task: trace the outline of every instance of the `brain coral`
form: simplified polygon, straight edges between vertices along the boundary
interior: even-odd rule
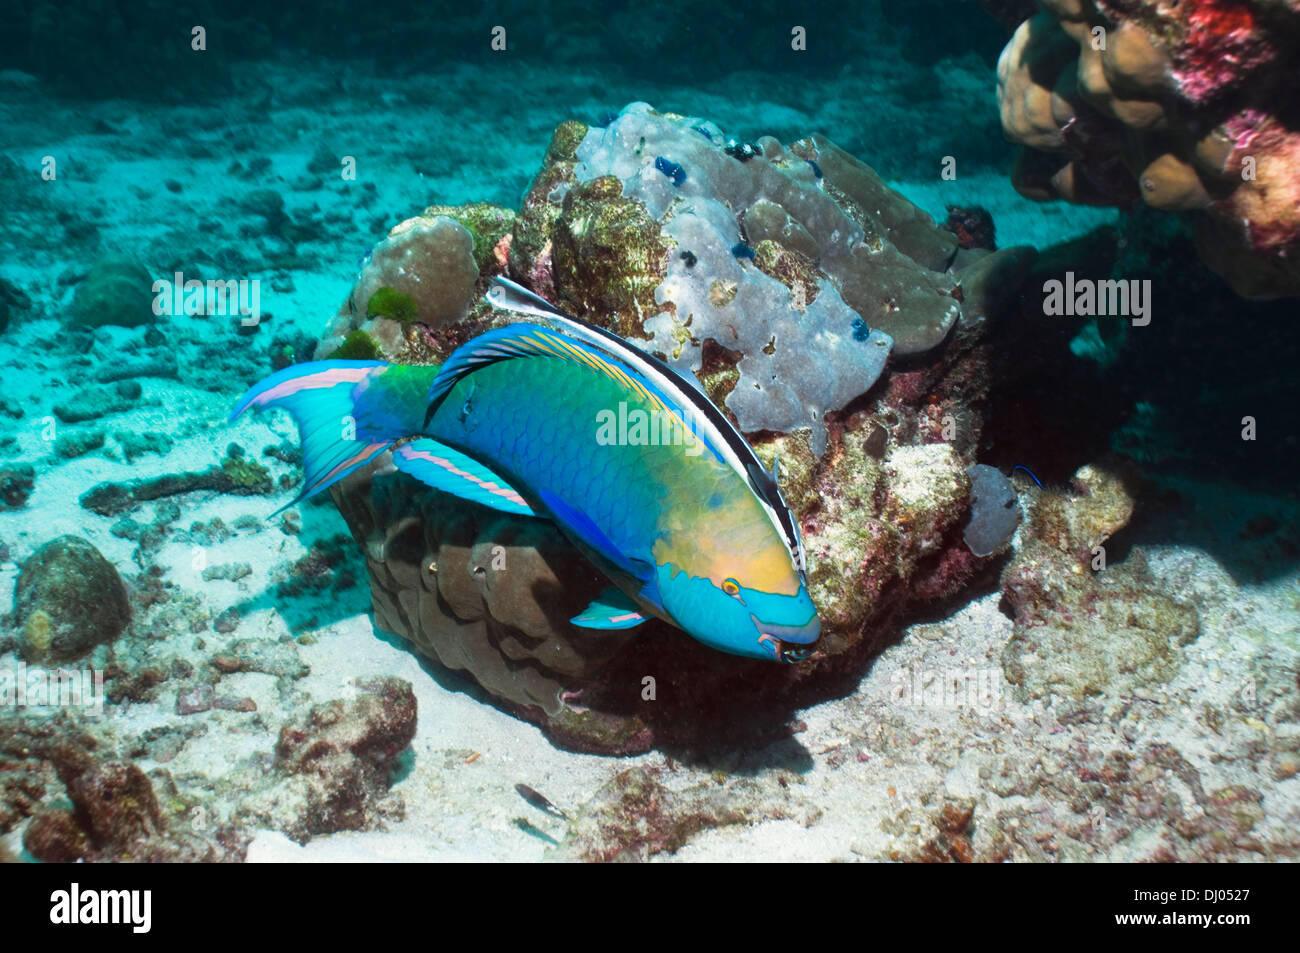
[[[1020,24],[1003,52],[998,66],[998,95],[1005,134],[1025,147],[1014,173],[1017,187],[1028,196],[1123,207],[1140,200],[1158,209],[1198,211],[1198,245],[1202,258],[1245,297],[1300,296],[1300,141],[1292,91],[1297,64],[1295,36],[1300,28],[1298,5],[1272,0],[1094,0],[1044,0],[1043,11]]]
[[[633,104],[605,128],[562,123],[517,214],[492,215],[493,238],[479,245],[479,258],[587,320],[622,334],[695,377],[707,395],[734,416],[766,465],[780,459],[780,486],[801,524],[808,557],[808,586],[823,620],[822,657],[794,667],[721,656],[659,621],[621,632],[594,633],[569,623],[605,584],[599,574],[549,523],[508,517],[447,498],[394,470],[387,455],[330,490],[368,560],[377,626],[398,633],[440,664],[469,673],[505,707],[542,725],[557,741],[588,750],[627,752],[780,722],[799,686],[827,685],[887,640],[890,620],[912,599],[951,594],[981,565],[962,541],[987,368],[982,332],[1018,287],[1033,261],[1033,249],[967,249],[861,163],[819,135],[784,146],[767,136],[749,144],[730,142],[715,125]],[[403,324],[344,305],[317,354],[360,326],[382,358],[409,363],[439,363],[468,337],[511,319],[489,307],[479,281],[460,319],[431,320],[425,311]],[[422,287],[439,283],[445,257],[409,261]],[[481,231],[469,207],[436,211]],[[644,694],[647,674],[661,687],[654,698]]]

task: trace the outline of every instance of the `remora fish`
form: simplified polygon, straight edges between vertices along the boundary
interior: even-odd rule
[[[624,629],[657,615],[711,648],[737,655],[791,662],[807,658],[820,633],[820,621],[807,589],[799,527],[777,488],[776,471],[766,472],[746,441],[698,388],[655,358],[608,332],[569,317],[515,283],[498,279],[489,296],[496,306],[530,315],[546,324],[520,323],[486,332],[456,349],[441,368],[404,366],[375,361],[328,360],[291,366],[259,382],[236,404],[231,420],[250,407],[281,407],[295,417],[302,443],[306,483],[291,505],[319,492],[391,448],[394,466],[436,489],[512,514],[550,519],[614,584],[571,622],[594,629]]]

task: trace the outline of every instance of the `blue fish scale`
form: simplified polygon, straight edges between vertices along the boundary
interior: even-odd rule
[[[467,453],[491,467],[534,502],[540,501],[533,488],[544,488],[589,517],[626,553],[644,557],[658,532],[661,508],[675,492],[691,492],[684,447],[602,446],[597,441],[597,411],[608,408],[616,413],[621,400],[631,409],[650,410],[650,403],[591,367],[549,357],[526,357],[491,364],[470,373],[453,387],[430,421],[427,434]],[[691,471],[718,466],[700,456],[692,459]],[[476,397],[462,421],[465,398],[472,391]]]

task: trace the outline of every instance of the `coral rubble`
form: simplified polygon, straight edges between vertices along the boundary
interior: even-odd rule
[[[63,536],[46,543],[24,563],[15,588],[15,620],[22,633],[21,646],[24,657],[33,662],[62,662],[78,659],[100,644],[110,642],[121,634],[130,619],[130,609],[126,589],[116,569],[87,540],[74,536]]]
[[[1005,569],[1001,585],[1016,614],[1015,633],[1002,655],[1007,679],[1027,698],[1053,693],[1073,700],[1101,694],[1117,695],[1167,683],[1182,664],[1182,648],[1201,633],[1197,611],[1160,591],[1143,571],[1141,557],[1133,556],[1121,564],[1108,566],[1104,541],[1129,521],[1133,504],[1119,475],[1088,465],[1076,474],[1071,495],[1044,490],[1029,511],[1028,539]]]

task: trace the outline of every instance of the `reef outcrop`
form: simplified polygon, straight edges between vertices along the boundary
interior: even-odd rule
[[[962,539],[986,382],[983,329],[1009,303],[1035,258],[1033,248],[959,248],[959,237],[889,187],[873,170],[820,135],[785,144],[767,136],[747,144],[729,138],[713,123],[632,104],[604,128],[569,122],[560,125],[518,212],[437,206],[398,228],[373,255],[317,350],[318,358],[361,341],[369,354],[402,363],[437,364],[468,338],[510,320],[486,301],[487,278],[503,272],[579,317],[615,331],[693,378],[749,439],[765,464],[779,460],[782,491],[802,524],[810,590],[824,623],[818,658],[794,667],[718,655],[659,621],[623,632],[595,632],[569,623],[606,584],[598,572],[548,523],[505,516],[438,494],[394,470],[387,455],[330,490],[366,556],[378,628],[398,633],[439,663],[470,674],[505,707],[542,725],[559,743],[587,750],[618,752],[780,729],[795,699],[856,665],[888,641],[891,620],[914,599],[949,596],[996,557],[976,556]],[[460,316],[418,309],[399,318],[361,307],[393,242],[436,221],[457,223],[455,279],[467,288],[462,266],[472,247],[479,274]],[[408,286],[434,287],[451,258],[439,254],[404,264]]]
[[[1121,471],[1091,464],[1076,472],[1070,492],[1038,491],[1028,509],[1029,532],[1001,576],[1004,595],[1015,614],[1015,633],[1003,652],[1002,665],[1007,678],[1022,699],[1055,695],[1078,701],[1092,696],[1129,694],[1167,684],[1184,663],[1184,648],[1200,635],[1200,618],[1194,607],[1174,599],[1155,584],[1140,552],[1109,566],[1105,541],[1129,522],[1134,505]]]

